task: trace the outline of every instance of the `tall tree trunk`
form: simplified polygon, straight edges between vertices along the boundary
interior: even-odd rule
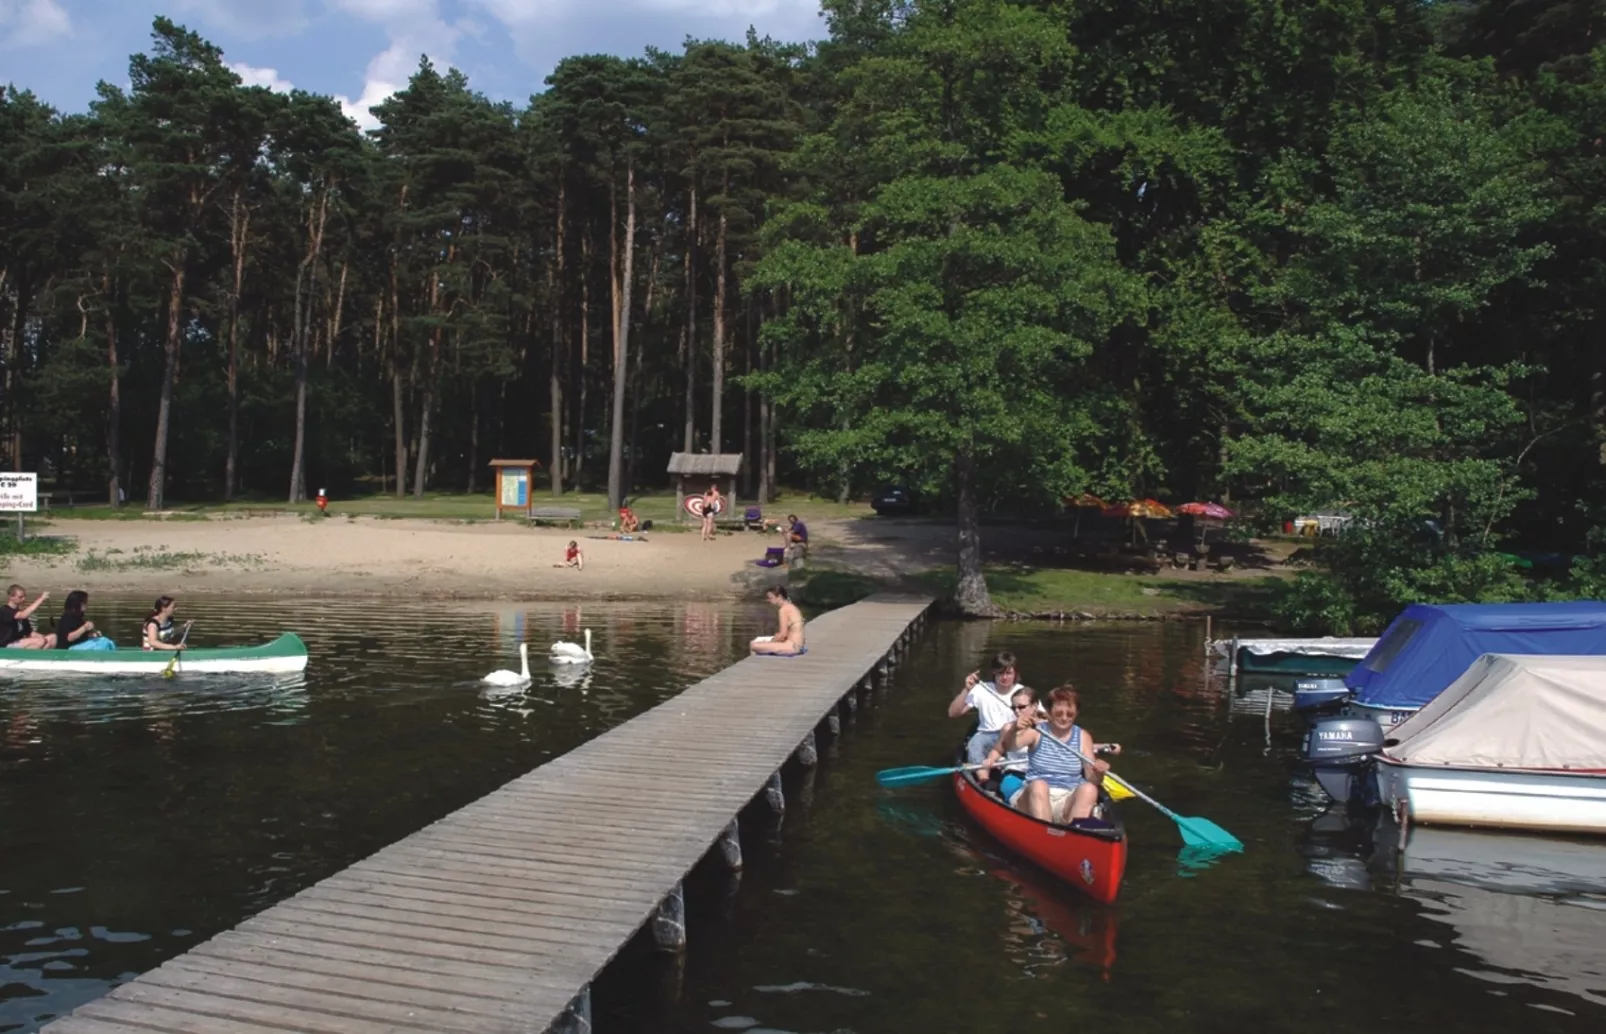
[[[21,370],[22,342],[25,337],[32,292],[26,274],[18,277],[15,309],[6,327],[8,333],[4,350],[5,365],[4,382],[5,429],[5,447],[12,471],[21,471],[23,467],[21,443],[21,411],[18,393],[21,383]]]
[[[562,358],[564,339],[562,328],[562,292],[564,263],[566,206],[564,185],[560,183],[558,195],[554,262],[548,264],[548,281],[552,318],[551,322],[552,340],[551,369],[549,382],[550,404],[550,434],[549,479],[553,496],[561,497],[563,493],[563,423]]]
[[[223,496],[226,502],[235,499],[238,482],[238,332],[240,299],[243,287],[246,245],[248,241],[251,216],[250,208],[241,204],[242,187],[237,186],[232,197],[230,213],[230,245],[232,256],[232,286],[229,299],[226,384],[228,401],[228,422]]]
[[[958,508],[957,547],[957,579],[954,597],[955,609],[964,617],[989,618],[1002,616],[1002,610],[991,600],[983,571],[979,524],[979,510],[975,482],[975,460],[973,450],[967,445],[956,454],[955,469]]]
[[[306,400],[312,318],[317,295],[317,274],[322,242],[327,223],[330,190],[326,187],[320,191],[316,203],[307,213],[308,249],[298,270],[295,303],[295,321],[296,413],[289,501],[293,505],[308,499],[305,482]],[[306,288],[301,287],[304,275]]]
[[[716,285],[713,316],[712,385],[711,452],[719,455],[723,449],[722,426],[722,411],[724,388],[726,294],[727,290],[727,214],[722,210],[720,214],[716,254]]]
[[[103,292],[106,298],[104,313],[109,379],[109,391],[107,425],[107,447],[109,471],[108,484],[108,505],[119,508],[122,501],[120,439],[120,373],[115,312],[115,300],[112,293],[112,281],[109,271],[102,278]]]
[[[641,327],[642,346],[635,350],[634,369],[631,374],[628,396],[630,401],[630,423],[627,456],[624,468],[624,482],[626,495],[637,482],[639,452],[639,436],[641,401],[644,382],[644,357],[647,331],[651,324],[661,265],[664,236],[660,233],[655,240],[650,263],[643,308],[643,320]]]
[[[480,423],[480,402],[477,382],[470,385],[471,402],[470,409],[470,446],[468,456],[468,471],[466,493],[473,496],[477,488],[477,469]]]
[[[587,391],[586,373],[588,364],[590,296],[589,286],[590,260],[590,230],[588,226],[582,236],[582,257],[580,279],[582,289],[578,363],[575,372],[577,402],[573,413],[574,423],[573,429],[575,454],[572,466],[573,486],[579,491],[585,457],[585,430]]]
[[[167,326],[164,347],[164,369],[160,386],[158,412],[151,471],[148,486],[147,509],[154,511],[163,508],[165,500],[166,461],[174,382],[182,329],[186,256],[181,250],[172,257]]]
[[[395,492],[398,499],[405,497],[407,485],[407,451],[405,421],[405,405],[404,376],[401,364],[398,359],[393,361],[392,378],[392,390],[395,466],[396,479],[395,484]]]
[[[401,351],[399,291],[394,259],[392,259],[389,285],[394,444],[396,481],[395,486],[396,499],[405,498],[407,485],[407,445],[405,417],[405,388],[403,363]]]
[[[844,304],[845,313],[844,346],[846,372],[851,374],[854,349],[856,341],[856,306],[850,297]],[[839,466],[839,480],[838,503],[844,505],[848,504],[851,493],[851,468],[845,459]],[[858,254],[859,239],[858,232],[851,233],[848,241],[851,254],[856,258]],[[844,431],[850,430],[849,421],[845,416],[841,425]]]
[[[689,191],[689,213],[684,263],[686,304],[685,357],[685,420],[682,451],[689,453],[695,452],[695,390],[697,371],[697,328],[697,293],[695,279],[695,257],[698,239],[698,193],[694,180]]]
[[[413,494],[415,499],[423,499],[428,466],[428,454],[430,442],[432,408],[434,399],[433,369],[425,373],[420,405],[420,415],[418,429],[418,445],[413,485]]]
[[[743,415],[742,452],[746,456],[742,478],[743,492],[749,499],[755,496],[754,483],[759,467],[755,446],[754,395],[750,387],[743,384]],[[746,365],[746,372],[750,377],[756,369],[750,304],[745,307],[747,313],[744,355]]]
[[[772,451],[773,423],[773,404],[768,393],[762,393],[760,397],[760,446],[755,461],[759,469],[759,481],[758,500],[760,507],[774,501],[774,486],[773,481],[775,473]],[[768,352],[761,340],[757,346],[758,369],[762,372],[767,372],[770,366]]]
[[[633,283],[633,263],[636,216],[633,160],[627,157],[627,211],[622,274],[623,286],[616,310],[614,372],[608,487],[609,507],[615,512],[620,508],[624,490],[623,471],[624,418],[629,352],[628,343]]]

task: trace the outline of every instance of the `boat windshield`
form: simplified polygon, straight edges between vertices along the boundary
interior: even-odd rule
[[[1363,666],[1380,674],[1386,671],[1393,661],[1422,627],[1422,621],[1415,619],[1403,619],[1396,622],[1374,648]]]

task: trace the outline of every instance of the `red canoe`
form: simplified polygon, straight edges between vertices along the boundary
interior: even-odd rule
[[[1095,899],[1107,903],[1116,900],[1126,865],[1127,839],[1123,823],[1107,795],[1101,792],[1101,811],[1104,822],[1085,828],[1047,823],[1016,810],[983,788],[970,772],[959,772],[954,775],[954,785],[961,807],[993,837],[1008,848]]]

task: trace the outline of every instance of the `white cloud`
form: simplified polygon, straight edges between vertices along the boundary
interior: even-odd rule
[[[35,46],[60,37],[71,36],[73,32],[72,21],[67,11],[54,0],[0,0],[0,48],[8,49]]]
[[[293,35],[306,27],[307,23],[303,0],[167,0],[165,10],[172,10],[177,20],[183,21],[183,15],[197,15],[200,23],[208,29],[217,29],[241,38],[252,40]]]
[[[229,63],[229,68],[236,73],[246,86],[260,86],[279,93],[289,93],[293,88],[293,84],[281,77],[275,68],[257,68],[242,62]]]
[[[375,128],[378,122],[368,110],[404,87],[416,68],[421,55],[427,55],[438,66],[449,65],[463,30],[443,21],[437,0],[327,0],[330,6],[353,16],[378,23],[385,29],[390,42],[387,48],[371,59],[365,72],[363,90],[355,100],[345,95],[335,95],[343,111],[365,130]]]

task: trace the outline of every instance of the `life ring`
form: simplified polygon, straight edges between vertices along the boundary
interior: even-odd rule
[[[705,497],[700,495],[686,497],[684,506],[688,513],[700,518],[704,515],[705,505]],[[723,511],[724,505],[722,499],[714,503],[712,512],[716,515]]]

